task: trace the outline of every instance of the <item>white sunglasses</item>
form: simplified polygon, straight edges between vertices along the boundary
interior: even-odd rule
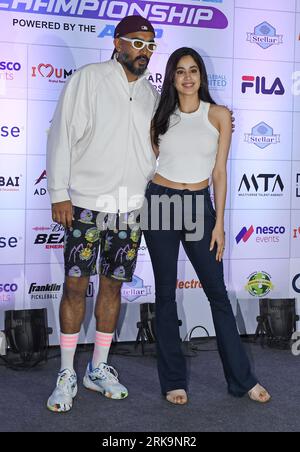
[[[123,41],[131,42],[132,47],[137,50],[141,50],[146,46],[149,51],[153,53],[157,49],[157,45],[156,43],[152,41],[150,42],[144,41],[140,39],[134,38],[128,38],[122,37],[120,39],[125,40]]]

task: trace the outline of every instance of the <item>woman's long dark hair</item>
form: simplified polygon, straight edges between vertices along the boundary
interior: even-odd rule
[[[167,64],[165,77],[162,89],[160,102],[157,110],[152,122],[152,135],[154,144],[158,146],[160,141],[159,137],[167,132],[170,124],[170,117],[175,111],[179,104],[179,99],[177,91],[174,85],[175,73],[180,59],[185,56],[191,56],[196,63],[199,69],[201,77],[201,86],[199,90],[199,99],[205,102],[216,104],[209,93],[208,78],[206,68],[203,60],[199,54],[193,48],[184,47],[175,51],[170,57]]]

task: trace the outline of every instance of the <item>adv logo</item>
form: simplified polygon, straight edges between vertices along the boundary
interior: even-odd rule
[[[35,183],[35,187],[40,185],[42,182],[47,180],[46,170],[44,170],[40,176],[36,179]],[[42,187],[37,187],[34,192],[34,196],[45,196],[47,192],[46,188]]]
[[[271,95],[281,95],[281,96],[285,94],[285,89],[279,77],[277,77],[273,83],[269,89],[267,86],[270,86],[270,83],[267,84],[266,77],[262,77],[249,75],[244,75],[246,76],[242,76],[242,92],[243,94],[247,93],[250,89],[255,90],[256,94]]]

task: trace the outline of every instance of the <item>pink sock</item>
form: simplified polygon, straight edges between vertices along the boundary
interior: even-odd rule
[[[60,339],[61,355],[61,371],[67,369],[68,369],[74,372],[74,358],[78,342],[79,337],[79,333],[75,334],[65,334],[61,333]]]
[[[94,352],[92,362],[93,368],[95,368],[99,367],[100,363],[107,363],[108,356],[111,344],[114,334],[114,333],[111,334],[107,333],[103,333],[96,331],[96,335]]]

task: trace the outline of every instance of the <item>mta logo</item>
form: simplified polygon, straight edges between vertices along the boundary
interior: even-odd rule
[[[264,122],[262,122],[253,127],[251,133],[245,134],[245,142],[255,145],[261,149],[264,149],[273,144],[280,143],[280,134],[274,134],[273,128]]]
[[[266,77],[252,76],[244,75],[246,76],[242,76],[242,93],[244,94],[250,89],[256,88],[255,89],[256,94],[273,95],[285,95],[285,89],[279,77],[277,77],[270,88],[267,88]]]
[[[245,244],[248,241],[253,234],[254,232],[254,227],[252,226],[248,229],[248,231],[246,227],[243,228],[237,236],[236,239],[237,244],[239,244],[242,240]]]
[[[281,175],[271,174],[259,174],[256,178],[253,174],[250,181],[249,180],[246,174],[244,174],[239,189],[239,193],[244,185],[245,185],[247,191],[250,192],[252,186],[257,193],[260,187],[259,183],[261,179],[263,182],[263,187],[264,193],[265,193],[269,192],[270,188],[270,182],[275,179],[274,184],[272,189],[272,193],[274,192],[277,186],[278,186],[280,191],[283,192],[284,190],[284,185],[280,176]]]
[[[271,25],[267,22],[263,22],[254,28],[254,33],[247,33],[247,42],[254,43],[260,46],[264,51],[274,45],[278,45],[283,44],[283,35],[276,35],[276,29]]]

